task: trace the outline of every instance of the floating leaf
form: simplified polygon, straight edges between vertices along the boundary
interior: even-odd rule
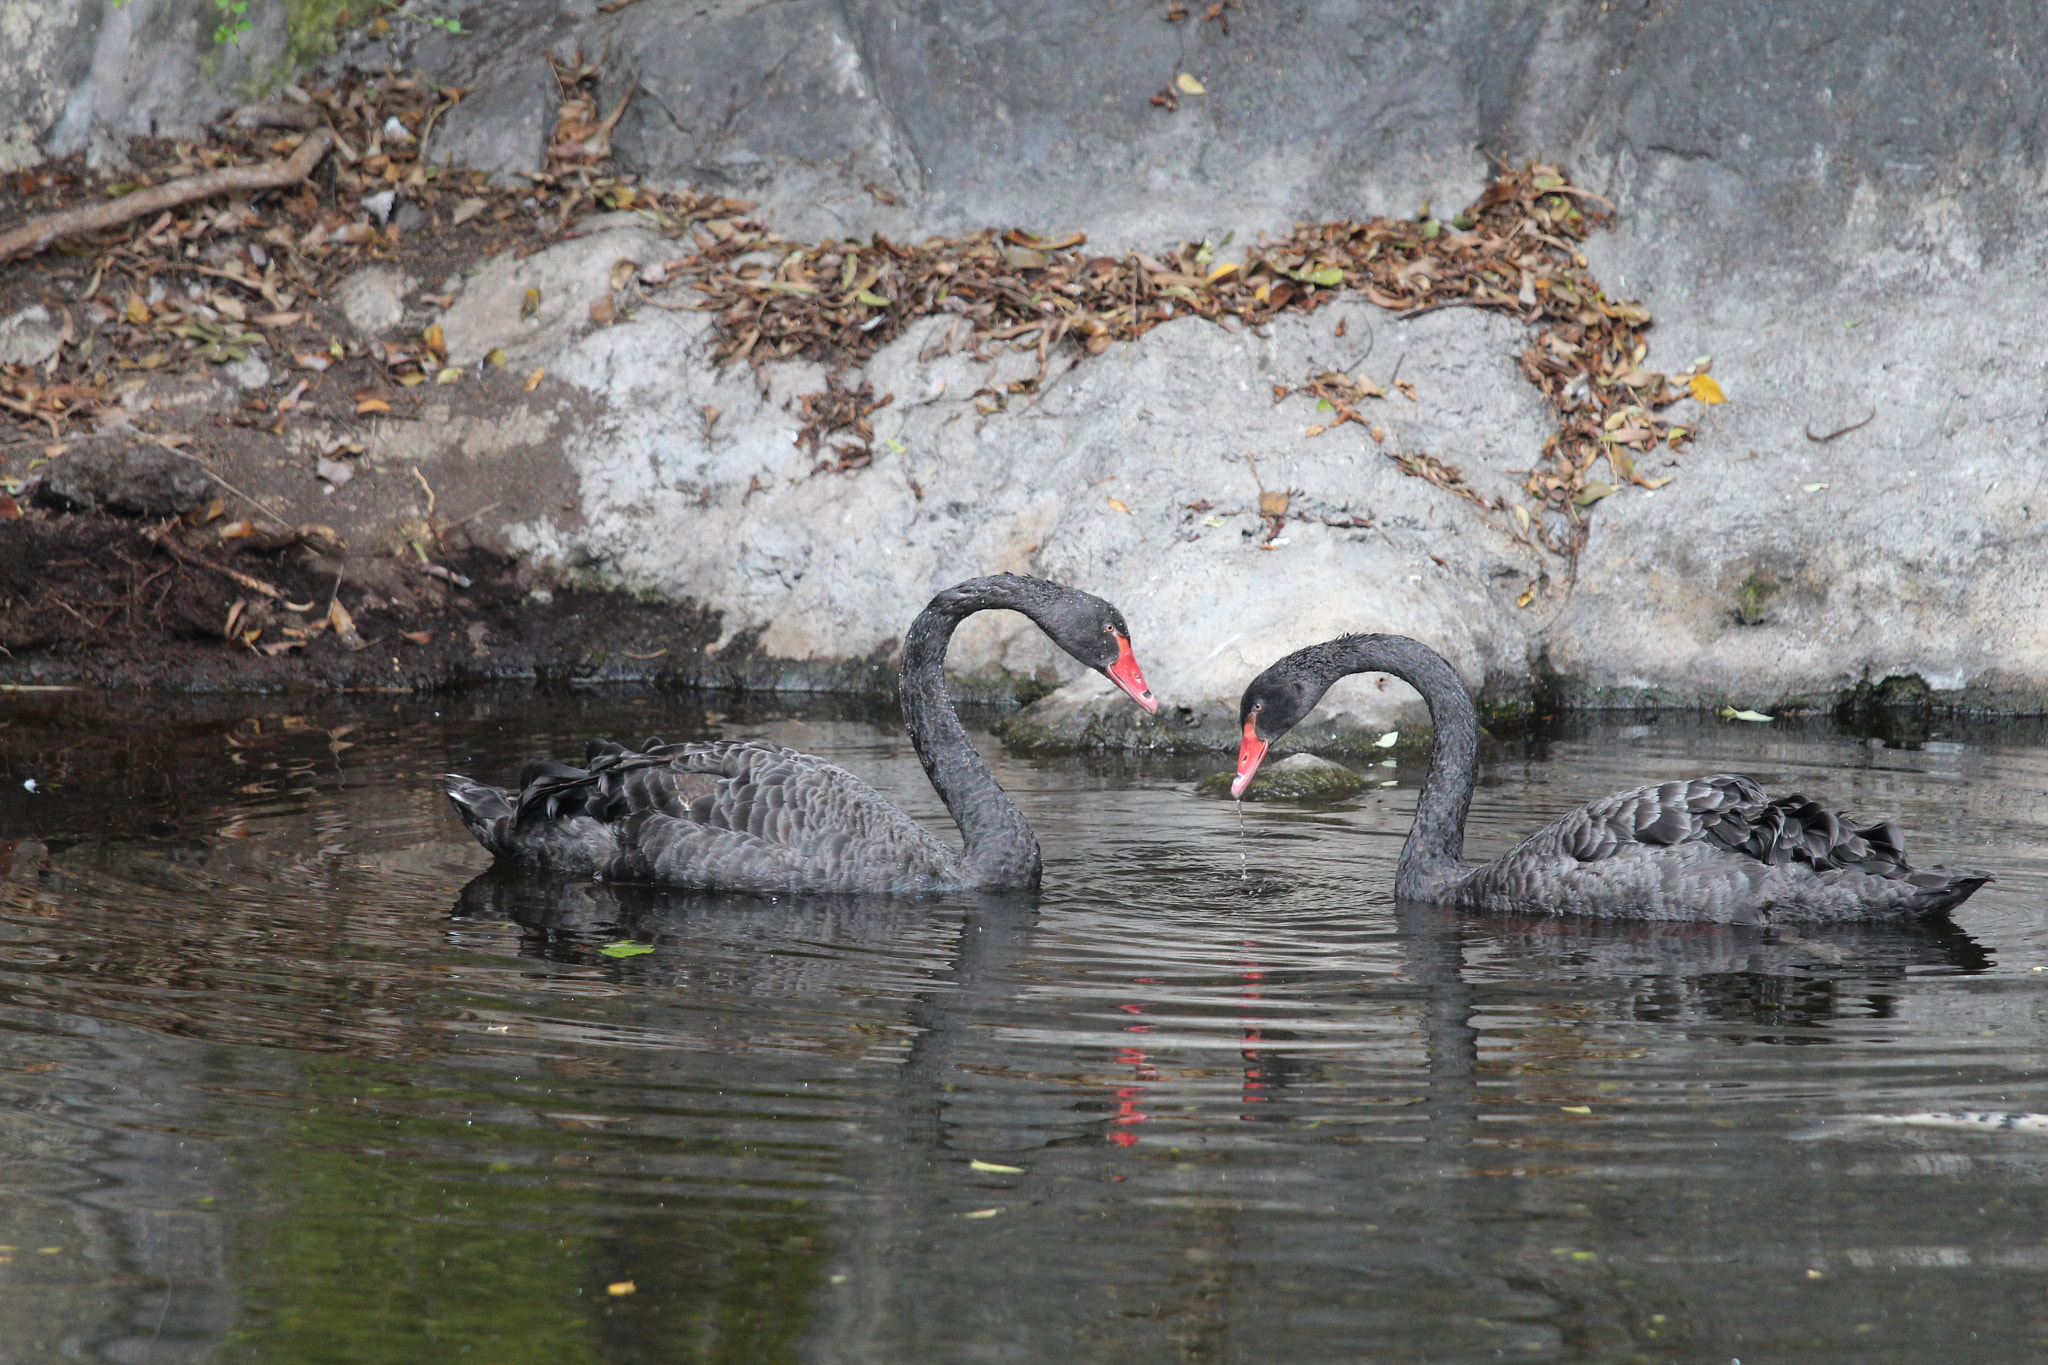
[[[641,944],[628,940],[622,940],[605,945],[599,950],[602,954],[616,958],[622,958],[652,953],[656,950],[653,946]]]
[[[1576,1114],[1592,1114],[1591,1106],[1577,1105],[1568,1105],[1566,1106],[1560,1106],[1561,1112]]]
[[[1703,404],[1710,405],[1726,402],[1725,396],[1717,381],[1707,374],[1695,373],[1688,383],[1688,389],[1692,397]]]
[[[997,1207],[965,1212],[961,1216],[967,1219],[990,1219],[999,1215],[1004,1209]]]
[[[1729,707],[1723,707],[1719,713],[1722,718],[1753,722],[1767,722],[1773,720],[1772,716],[1752,710]]]
[[[970,1169],[980,1172],[1008,1174],[1020,1174],[1025,1173],[1024,1168],[987,1162],[978,1159],[970,1160]]]
[[[1399,741],[1399,730],[1384,733],[1374,741],[1374,747],[1381,748],[1391,748]]]
[[[631,1295],[636,1292],[636,1283],[630,1280],[613,1282],[606,1285],[606,1291],[609,1296],[620,1297]]]
[[[1111,510],[1128,515],[1134,515],[1129,507],[1121,500],[1112,496],[1106,499],[1108,505]]]
[[[1190,73],[1182,72],[1175,77],[1175,85],[1180,92],[1191,95],[1199,95],[1206,94],[1206,87]]]

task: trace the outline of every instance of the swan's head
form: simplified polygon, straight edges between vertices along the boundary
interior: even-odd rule
[[[1156,712],[1158,704],[1145,680],[1132,650],[1129,628],[1116,606],[1084,592],[1069,589],[1052,605],[1037,614],[1041,626],[1055,643],[1084,665],[1103,674],[1148,713]]]
[[[1338,677],[1350,670],[1332,656],[1332,645],[1316,645],[1289,655],[1269,667],[1250,683],[1240,699],[1241,736],[1236,775],[1231,785],[1231,796],[1239,799],[1252,781],[1271,743],[1298,725],[1311,712]]]

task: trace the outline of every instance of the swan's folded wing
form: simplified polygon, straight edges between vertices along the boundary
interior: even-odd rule
[[[1641,787],[1596,800],[1561,818],[1556,827],[1562,851],[1581,862],[1599,861],[1640,846],[1668,846],[1711,838],[1727,844],[1729,835],[1747,834],[1752,819],[1768,807],[1767,799],[1757,784],[1745,777],[1724,774]]]
[[[653,739],[638,752],[602,742],[592,744],[585,770],[557,764],[530,764],[519,800],[521,819],[587,816],[617,831],[622,855],[634,862],[632,850],[666,863],[685,860],[683,850],[704,843],[677,826],[657,836],[653,830],[667,823],[720,832],[717,861],[743,860],[745,847],[780,850],[810,866],[826,869],[893,854],[919,866],[948,856],[939,841],[851,773],[818,757],[756,741],[724,741],[665,744]],[[639,868],[620,870],[645,876]]]
[[[1853,830],[1843,814],[1828,811],[1797,792],[1772,800],[1749,778],[1725,774],[1632,789],[1588,804],[1559,822],[1560,847],[1581,862],[1599,861],[1633,848],[1707,842],[1770,866],[1803,863],[1820,870],[1847,869],[1890,878],[1906,877],[1914,871],[1906,860],[1901,832],[1889,822]]]

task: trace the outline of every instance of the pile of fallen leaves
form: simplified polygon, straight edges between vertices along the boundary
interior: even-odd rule
[[[566,235],[583,212],[630,209],[665,230],[741,212],[751,205],[713,195],[655,193],[606,170],[607,140],[620,111],[595,119],[589,93],[593,67],[561,69],[561,112],[547,170],[513,186],[493,186],[483,173],[427,164],[420,153],[435,124],[466,92],[399,75],[286,93],[226,117],[208,142],[137,140],[130,150],[138,169],[96,176],[77,156],[22,172],[0,194],[0,218],[27,217],[128,195],[223,168],[274,164],[296,151],[315,128],[332,130],[336,146],[299,185],[185,204],[84,237],[66,239],[32,266],[61,340],[42,365],[0,365],[0,407],[22,429],[55,443],[84,430],[148,373],[228,363],[256,355],[301,373],[283,396],[253,396],[237,423],[281,433],[290,416],[326,405],[332,417],[387,411],[405,388],[461,381],[464,371],[449,367],[437,326],[401,342],[367,342],[315,306],[337,282],[368,261],[396,261],[429,280],[505,249],[524,255]]]
[[[117,181],[88,174],[78,158],[22,172],[0,204],[24,217],[229,167],[278,163],[323,128],[336,147],[297,185],[189,204],[59,245],[67,261],[36,276],[62,333],[56,352],[40,365],[0,365],[0,408],[52,455],[153,371],[232,363],[257,354],[300,375],[283,393],[256,391],[233,422],[281,434],[296,413],[348,420],[418,402],[406,390],[465,380],[432,324],[416,338],[375,342],[351,335],[318,301],[363,263],[388,259],[429,280],[506,249],[525,254],[572,233],[581,213],[628,210],[681,241],[678,258],[640,270],[623,300],[685,285],[717,316],[719,362],[804,358],[856,366],[921,317],[956,316],[976,349],[995,342],[1037,351],[1039,371],[1010,390],[1034,390],[1056,355],[1093,355],[1180,316],[1258,327],[1284,312],[1312,311],[1349,290],[1405,317],[1447,306],[1490,307],[1533,326],[1521,366],[1554,407],[1558,425],[1526,480],[1527,505],[1487,500],[1456,469],[1424,454],[1393,453],[1401,468],[1513,521],[1513,529],[1567,555],[1583,540],[1583,509],[1621,484],[1661,485],[1638,467],[1652,451],[1677,449],[1691,433],[1656,414],[1684,394],[1719,401],[1703,365],[1670,376],[1645,369],[1647,311],[1605,295],[1576,245],[1605,218],[1600,200],[1545,164],[1505,169],[1460,217],[1306,223],[1222,261],[1220,245],[1183,243],[1170,253],[1091,254],[1080,234],[1052,240],[1017,230],[899,244],[885,238],[794,243],[743,216],[752,205],[720,196],[654,191],[608,168],[611,135],[626,105],[599,109],[595,62],[556,66],[561,95],[546,171],[494,187],[482,173],[426,164],[421,152],[437,121],[468,92],[396,75],[286,93],[224,119],[211,142],[137,142],[140,169]],[[803,442],[815,453],[828,435],[853,433],[819,469],[844,472],[868,463],[867,416],[888,399],[835,384],[805,399]],[[1321,371],[1275,396],[1299,394],[1384,440],[1367,411],[1387,390],[1364,374]],[[591,310],[599,324],[621,315],[610,297]]]
[[[1718,400],[1710,378],[1690,370],[1672,376],[1645,370],[1647,310],[1606,296],[1576,245],[1604,218],[1595,195],[1573,186],[1552,166],[1505,169],[1467,212],[1456,218],[1302,224],[1285,240],[1258,242],[1237,261],[1218,261],[1215,246],[1185,243],[1171,254],[1090,255],[1080,234],[1054,241],[1015,231],[901,245],[886,239],[785,243],[743,219],[700,223],[695,255],[666,266],[664,284],[689,284],[719,316],[719,361],[805,357],[834,365],[860,363],[918,318],[951,313],[970,323],[975,341],[1036,347],[1039,375],[1014,387],[1028,392],[1058,347],[1092,355],[1179,316],[1260,326],[1284,311],[1311,311],[1349,289],[1406,318],[1444,306],[1490,307],[1536,327],[1521,364],[1558,413],[1558,427],[1524,485],[1532,503],[1511,509],[1518,529],[1567,554],[1582,538],[1581,510],[1627,481],[1654,488],[1669,480],[1640,473],[1640,457],[1682,444],[1691,433],[1654,415],[1685,393]],[[1297,392],[1382,439],[1361,408],[1386,392],[1366,376],[1324,372],[1275,397]],[[1489,511],[1509,511],[1470,489],[1457,469],[1426,456],[1396,455],[1403,470],[1437,483]],[[1613,484],[1589,477],[1604,459]]]

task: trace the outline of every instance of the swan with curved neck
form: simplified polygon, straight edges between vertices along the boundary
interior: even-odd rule
[[[1006,574],[966,581],[938,594],[915,619],[904,642],[899,691],[905,725],[928,777],[959,827],[963,845],[956,851],[850,773],[813,756],[756,741],[665,742],[652,738],[635,751],[607,741],[592,742],[583,769],[541,760],[528,764],[517,793],[446,774],[442,784],[471,832],[498,858],[580,877],[743,892],[875,892],[909,894],[946,890],[1036,888],[1042,871],[1039,847],[1031,828],[972,745],[952,706],[943,673],[944,652],[960,621],[981,610],[1019,610],[1078,661],[1102,673],[1149,713],[1157,707],[1132,652],[1128,628],[1115,606],[1082,591],[1039,579]]]
[[[1396,869],[1397,898],[1495,912],[1574,913],[1629,918],[1755,923],[1922,918],[1944,914],[1993,878],[1986,872],[1914,867],[1907,860],[1900,831],[1888,822],[1858,830],[1797,793],[1771,799],[1746,776],[1718,775],[1636,788],[1589,803],[1555,821],[1491,863],[1472,867],[1463,860],[1464,826],[1478,775],[1479,719],[1470,696],[1449,664],[1431,649],[1405,636],[1349,635],[1297,651],[1268,668],[1245,689],[1240,706],[1241,743],[1232,794],[1241,798],[1271,744],[1306,717],[1338,679],[1357,673],[1389,673],[1418,689],[1429,709],[1436,734],[1412,829]]]

